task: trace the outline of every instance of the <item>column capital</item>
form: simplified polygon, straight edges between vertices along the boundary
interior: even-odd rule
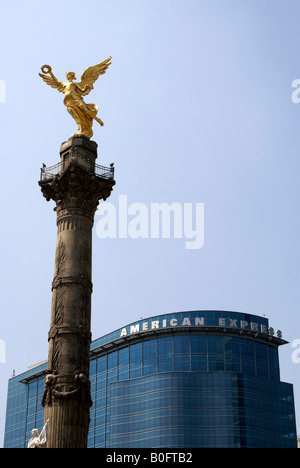
[[[57,211],[68,209],[80,209],[94,214],[100,199],[106,200],[110,195],[115,184],[114,175],[114,166],[112,163],[109,167],[101,166],[94,163],[97,157],[97,143],[93,142],[82,136],[71,138],[66,142],[61,145],[60,153],[61,161],[54,166],[50,167],[43,166],[39,183],[42,192],[47,201],[54,200],[57,206]]]

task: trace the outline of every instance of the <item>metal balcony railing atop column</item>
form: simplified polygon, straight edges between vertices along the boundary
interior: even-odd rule
[[[53,178],[57,175],[62,175],[68,168],[72,164],[77,165],[87,172],[94,174],[99,177],[109,180],[114,180],[114,163],[110,164],[110,167],[106,167],[95,163],[83,157],[76,151],[72,151],[64,160],[55,165],[47,168],[44,164],[41,171],[40,181],[45,181],[49,180]]]

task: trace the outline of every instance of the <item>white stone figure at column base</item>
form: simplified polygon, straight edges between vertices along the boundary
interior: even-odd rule
[[[29,441],[28,444],[28,448],[46,448],[47,444],[47,427],[49,420],[50,419],[48,419],[42,430],[40,435],[38,430],[34,428],[31,432],[32,437]]]

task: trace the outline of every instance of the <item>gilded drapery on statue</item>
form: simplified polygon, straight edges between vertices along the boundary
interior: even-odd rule
[[[72,135],[73,136],[85,135],[86,137],[91,138],[93,134],[92,127],[94,119],[102,126],[104,125],[101,119],[97,117],[98,107],[94,104],[86,104],[82,97],[88,95],[93,88],[93,84],[97,80],[99,76],[104,74],[111,63],[111,57],[110,57],[100,63],[86,69],[81,76],[81,79],[79,83],[75,82],[76,78],[75,73],[70,71],[66,73],[67,83],[64,83],[57,79],[52,72],[52,68],[48,65],[44,65],[41,69],[43,73],[38,73],[46,83],[52,87],[65,94],[64,103],[68,111],[78,125],[78,132]]]

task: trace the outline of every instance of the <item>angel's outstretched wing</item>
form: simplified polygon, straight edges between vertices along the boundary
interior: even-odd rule
[[[58,90],[59,92],[63,92],[65,87],[64,83],[63,83],[59,80],[51,73],[51,75],[50,76],[42,73],[39,73],[39,76],[49,85],[53,88],[59,89]]]
[[[87,95],[93,89],[93,85],[96,80],[97,80],[99,76],[104,74],[111,63],[111,57],[110,57],[100,63],[90,67],[85,70],[81,76],[81,80],[79,84],[79,85],[81,89],[85,89],[85,91],[82,95]]]

